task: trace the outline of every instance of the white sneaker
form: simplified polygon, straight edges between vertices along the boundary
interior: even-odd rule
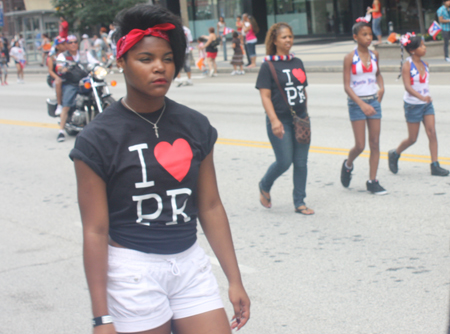
[[[178,77],[174,79],[174,82],[177,83],[181,83],[182,82],[181,78],[178,78]]]
[[[214,72],[212,75],[213,77],[217,77],[217,73]]]
[[[445,58],[445,61],[450,62],[450,58],[446,57],[448,58]]]
[[[233,71],[232,70],[231,75],[239,75],[239,72],[237,71]]]
[[[187,86],[192,86],[193,84],[192,80],[190,79],[188,79],[185,84]]]
[[[58,105],[55,111],[55,115],[58,116],[62,113],[62,111],[63,107],[60,105]]]
[[[246,74],[245,73],[245,71],[241,71],[237,74],[242,75]]]
[[[214,70],[212,70],[209,72],[209,76],[212,77],[214,74]]]

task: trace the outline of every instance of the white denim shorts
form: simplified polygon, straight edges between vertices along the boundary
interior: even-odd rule
[[[145,331],[159,327],[171,319],[178,319],[188,317],[224,307],[221,299],[217,282],[212,272],[209,258],[201,247],[196,243],[191,247],[182,253],[167,255],[149,254],[129,249],[109,246],[108,265],[108,281],[107,285],[108,299],[108,308],[113,320],[116,331],[125,333]]]

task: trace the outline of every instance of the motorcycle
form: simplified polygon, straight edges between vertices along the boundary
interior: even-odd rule
[[[87,65],[88,76],[79,81],[79,91],[76,97],[74,106],[70,108],[65,126],[65,130],[69,136],[76,136],[91,121],[108,106],[116,102],[109,90],[108,85],[105,81],[105,77],[108,75],[110,66],[108,65],[111,60],[104,64]],[[57,108],[57,103],[56,99],[47,99],[47,108],[49,117],[60,117],[54,113]],[[80,64],[68,62],[70,66],[81,66]],[[112,84],[114,87],[115,83],[113,80]]]

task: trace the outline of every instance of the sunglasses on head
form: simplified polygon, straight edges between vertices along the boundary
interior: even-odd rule
[[[68,41],[67,44],[75,44],[78,42],[76,41]]]

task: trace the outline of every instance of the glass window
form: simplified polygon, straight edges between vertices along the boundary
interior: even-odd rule
[[[282,22],[286,22],[292,27],[294,35],[304,35],[308,34],[307,13],[307,0],[267,0],[266,4],[268,27],[269,27],[275,23]]]
[[[243,0],[188,0],[187,3],[190,28],[194,39],[195,39],[202,35],[208,35],[208,27],[214,27],[217,31],[217,23],[220,16],[224,16],[225,20],[226,26],[235,29],[235,21],[237,16],[242,14],[243,6]]]
[[[317,34],[324,34],[329,33],[334,31],[334,25],[335,21],[334,14],[334,7],[333,0],[314,0],[308,2],[309,6],[308,21],[309,29],[310,33]]]

